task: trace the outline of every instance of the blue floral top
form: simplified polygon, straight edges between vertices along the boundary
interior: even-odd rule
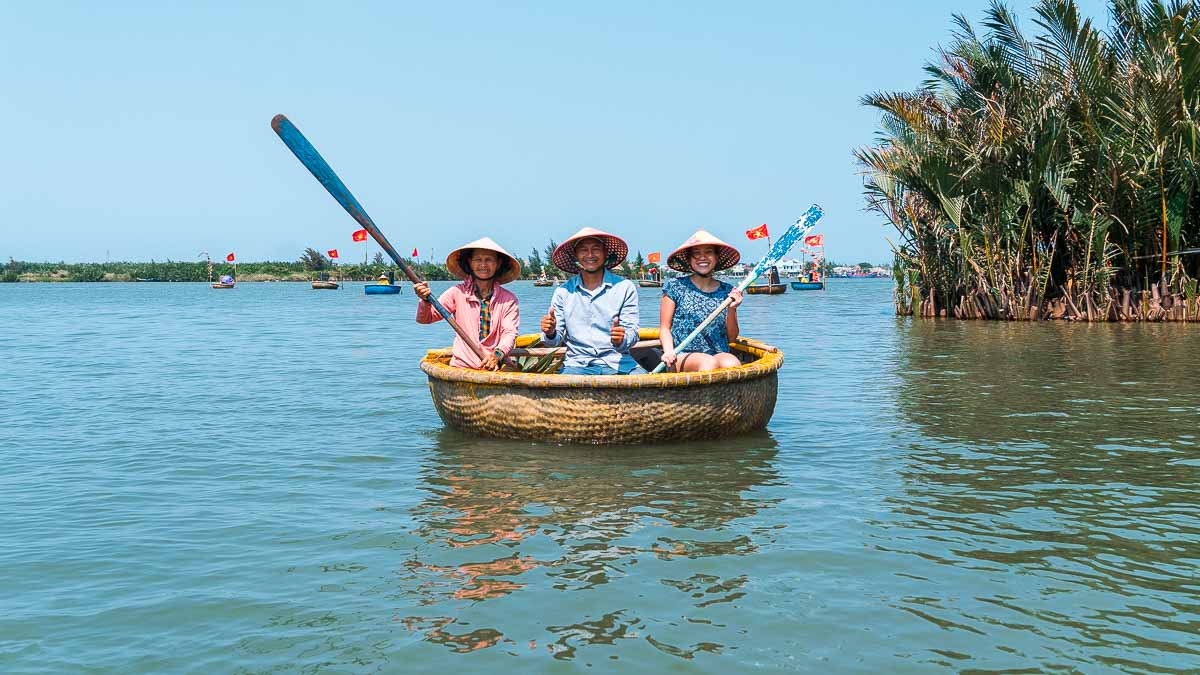
[[[720,286],[713,292],[707,293],[697,288],[689,277],[678,277],[664,283],[663,294],[675,302],[676,307],[672,322],[671,336],[676,346],[725,300],[734,287],[726,282],[720,282]],[[728,337],[726,329],[726,321],[728,310],[727,308],[699,335],[682,351],[715,354],[729,351]]]

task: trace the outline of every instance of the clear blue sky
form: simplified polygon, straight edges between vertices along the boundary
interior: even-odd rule
[[[827,210],[823,225],[830,259],[848,262],[889,260],[888,227],[864,209],[852,148],[872,141],[877,117],[857,103],[865,92],[916,87],[936,44],[948,42],[952,11],[978,20],[985,1],[936,2],[587,3],[287,2],[272,7],[243,3],[0,3],[0,157],[0,257],[35,260],[194,260],[198,251],[237,252],[239,260],[296,259],[304,247],[337,248],[352,260],[364,250],[349,239],[355,225],[268,128],[272,115],[285,112],[320,150],[399,250],[440,253],[487,234],[521,257],[586,225],[612,230],[643,251],[669,250],[702,226],[757,258],[766,244],[746,241],[742,231],[764,222],[780,230],[816,201]],[[1080,6],[1105,26],[1104,4],[1090,0]],[[1029,5],[1013,4],[1028,24]]]

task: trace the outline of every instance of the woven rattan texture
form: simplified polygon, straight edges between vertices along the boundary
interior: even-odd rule
[[[784,356],[768,345],[752,341],[732,346],[748,362],[739,367],[703,373],[677,373],[625,376],[572,376],[482,372],[448,367],[449,350],[431,351],[420,364],[426,374],[435,406],[446,424],[467,433],[490,437],[592,444],[626,444],[718,438],[763,428],[772,416],[777,396],[777,373]],[[642,339],[651,339],[650,331],[643,331]]]

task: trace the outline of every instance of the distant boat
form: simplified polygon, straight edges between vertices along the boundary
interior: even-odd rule
[[[554,281],[543,274],[533,281],[533,285],[536,287],[548,287],[554,285]]]
[[[785,293],[787,289],[787,285],[781,282],[777,268],[773,266],[768,270],[768,284],[754,284],[747,287],[745,292],[749,294],[781,294]]]
[[[654,279],[647,279],[639,279],[637,284],[641,287],[662,287],[663,283],[662,281]]]
[[[365,294],[372,295],[390,295],[399,294],[403,288],[399,284],[395,283],[394,276],[394,272],[389,271],[388,273],[379,275],[379,283],[365,285],[364,290]]]
[[[779,284],[760,284],[748,286],[745,291],[748,294],[782,294],[786,292],[787,288],[786,284],[781,283]]]
[[[384,284],[369,284],[363,287],[365,294],[372,295],[380,294],[389,295],[399,294],[402,288],[398,285]]]
[[[198,254],[206,258],[207,265],[207,269],[211,288],[216,289],[233,289],[236,283],[234,277],[229,275],[222,275],[218,281],[213,282],[213,269],[211,260],[208,253],[205,251]],[[236,276],[236,261],[234,264],[234,273]]]
[[[328,272],[320,272],[318,278],[311,282],[312,289],[317,290],[337,290],[340,286],[336,281],[330,280]]]
[[[812,282],[814,281],[792,281],[790,285],[793,290],[824,290],[824,283],[820,281]]]
[[[824,235],[815,235],[810,237],[805,237],[804,242],[805,246],[801,251],[801,267],[800,272],[795,281],[790,283],[793,290],[825,290],[823,269],[825,262],[824,243]],[[806,259],[810,256],[813,258],[811,263]]]

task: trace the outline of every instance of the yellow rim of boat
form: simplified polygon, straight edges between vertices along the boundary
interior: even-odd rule
[[[783,363],[783,354],[775,347],[752,339],[740,337],[730,344],[731,350],[752,356],[754,360],[736,367],[700,372],[623,375],[572,375],[482,371],[449,366],[451,348],[429,350],[420,363],[421,369],[430,377],[438,380],[488,385],[523,387],[535,389],[578,388],[657,389],[698,386],[757,379],[778,371]],[[540,340],[540,334],[526,334],[518,337],[516,347],[526,347]],[[638,336],[642,340],[650,340],[659,338],[659,329],[641,329]]]

